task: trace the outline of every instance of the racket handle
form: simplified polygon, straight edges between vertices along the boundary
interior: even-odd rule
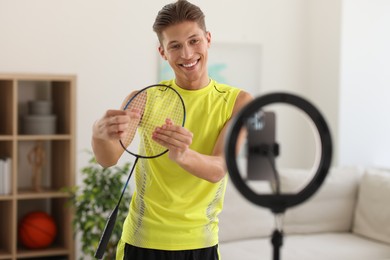
[[[102,259],[106,249],[111,235],[114,228],[117,216],[118,210],[118,205],[117,205],[108,218],[102,235],[97,249],[95,253],[95,258],[98,259]]]

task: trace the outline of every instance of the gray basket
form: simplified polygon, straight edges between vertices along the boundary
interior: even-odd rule
[[[26,134],[55,134],[56,132],[56,116],[54,115],[28,115],[23,118],[24,127],[24,131],[22,131]]]
[[[29,114],[32,115],[51,115],[52,111],[52,102],[47,100],[36,100],[34,101],[29,101],[28,106]]]
[[[49,100],[34,100],[28,102],[28,110],[29,114],[23,117],[23,133],[26,134],[36,135],[43,134],[47,134],[47,135],[56,133],[56,116],[52,114],[52,102]]]

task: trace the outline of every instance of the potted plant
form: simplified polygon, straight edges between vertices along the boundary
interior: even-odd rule
[[[69,202],[74,209],[74,216],[73,223],[74,234],[80,234],[81,242],[81,249],[84,255],[79,258],[87,257],[94,256],[96,250],[105,226],[107,218],[115,207],[122,191],[130,167],[130,163],[126,163],[121,166],[116,166],[108,168],[101,167],[91,153],[91,157],[87,165],[81,169],[82,176],[83,180],[82,185],[70,187],[66,190],[71,194]],[[123,196],[119,209],[115,226],[106,250],[105,259],[115,259],[116,251],[116,246],[121,236],[123,224],[128,212],[128,208],[131,197],[131,193],[127,190]]]

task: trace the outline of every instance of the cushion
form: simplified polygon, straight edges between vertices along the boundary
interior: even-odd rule
[[[330,170],[324,182],[314,195],[301,204],[291,208],[286,211],[284,221],[284,231],[288,234],[299,234],[325,232],[344,232],[351,231],[358,189],[358,184],[363,172],[362,168],[354,167],[338,167]],[[280,174],[282,192],[291,192],[295,193],[303,189],[311,179],[312,176],[307,171],[297,170],[293,171],[282,171]]]
[[[368,169],[362,179],[358,195],[358,199],[354,221],[353,232],[366,237],[388,243],[390,243],[390,170]]]
[[[321,233],[323,234],[299,235],[289,235],[284,237],[283,245],[280,250],[280,259],[285,260],[381,260],[390,259],[390,245],[377,242],[373,240],[369,240],[351,233]],[[223,243],[219,245],[220,254],[223,260],[268,260],[273,259],[273,247],[269,238],[255,239]]]
[[[273,215],[270,210],[258,206],[248,201],[240,194],[228,176],[228,181],[225,196],[223,209],[219,216],[219,241],[222,242],[268,236],[272,233],[274,221]]]
[[[331,170],[323,184],[317,192],[313,196],[303,203],[286,211],[284,221],[284,232],[288,234],[297,234],[340,231],[340,232],[351,231],[354,211],[358,188],[358,183],[364,171],[357,167],[339,167]],[[224,207],[219,217],[219,236],[220,242],[232,241],[236,240],[270,236],[275,227],[275,223],[274,216],[269,209],[260,207],[246,200],[237,190],[229,179],[225,195]],[[282,192],[296,192],[302,189],[311,178],[310,174],[307,170],[295,169],[285,169],[280,171],[281,187]],[[252,187],[252,182],[248,184]],[[264,193],[270,192],[265,190]]]

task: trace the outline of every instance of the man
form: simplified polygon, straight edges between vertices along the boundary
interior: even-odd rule
[[[187,118],[184,127],[175,125],[168,119],[164,125],[158,126],[150,138],[170,150],[167,154],[150,160],[140,160],[136,175],[136,186],[130,207],[129,214],[124,224],[122,238],[118,245],[117,259],[145,260],[188,259],[215,260],[219,259],[218,242],[218,214],[222,210],[224,194],[226,186],[226,168],[224,156],[224,141],[230,119],[245,105],[252,100],[251,95],[244,91],[217,82],[209,78],[207,68],[208,52],[211,42],[211,34],[206,29],[204,15],[200,8],[184,0],[178,0],[177,2],[164,6],[157,15],[153,28],[157,35],[160,43],[158,50],[162,58],[166,60],[175,72],[175,79],[161,82],[175,88],[181,95],[186,106]],[[104,167],[115,165],[124,151],[118,141],[125,135],[129,124],[142,116],[135,111],[127,112],[120,110],[108,110],[103,117],[94,123],[92,145],[97,161]],[[156,168],[158,164],[166,167]]]

